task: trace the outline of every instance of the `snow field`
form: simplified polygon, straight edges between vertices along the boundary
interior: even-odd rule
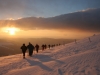
[[[24,59],[22,58],[22,54],[12,55],[13,56],[0,57],[0,75],[100,75],[100,35],[95,35],[97,36],[92,36],[90,37],[91,41],[91,43],[88,39],[88,37],[84,39],[80,40],[77,41],[77,43],[73,42],[68,44],[59,46],[51,49],[48,49],[42,52],[41,50],[37,55],[36,53],[31,57],[27,56],[29,55],[27,53],[26,59]]]

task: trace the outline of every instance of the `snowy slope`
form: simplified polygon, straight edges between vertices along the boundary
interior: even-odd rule
[[[50,50],[48,49],[42,52],[41,50],[39,54],[34,53],[33,57],[28,57],[27,53],[26,55],[26,59],[22,59],[22,54],[13,55],[13,56],[0,57],[0,75],[100,75],[100,35],[95,35],[97,36],[92,36],[90,37],[92,42],[89,42],[88,38],[87,38],[77,41],[77,44],[73,43],[67,44],[65,46],[61,46],[50,49]]]

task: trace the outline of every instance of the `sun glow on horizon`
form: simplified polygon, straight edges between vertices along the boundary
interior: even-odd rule
[[[2,29],[3,31],[4,32],[9,33],[11,35],[15,35],[17,31],[18,33],[19,29],[14,27],[7,27]]]

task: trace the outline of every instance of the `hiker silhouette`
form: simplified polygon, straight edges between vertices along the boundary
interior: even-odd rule
[[[44,49],[48,48],[47,47],[46,43],[44,46]]]
[[[29,50],[29,56],[32,56],[34,48],[34,47],[29,41],[29,45],[27,47]]]
[[[23,55],[23,58],[25,58],[25,55],[27,48],[24,43],[21,47]]]
[[[42,46],[42,52],[44,49],[45,45],[43,43]]]
[[[48,46],[50,50],[50,43]]]
[[[37,52],[38,54],[39,46],[37,43],[35,46]]]

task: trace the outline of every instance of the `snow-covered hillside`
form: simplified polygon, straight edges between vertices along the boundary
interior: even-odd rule
[[[77,43],[73,42],[73,43],[66,44],[64,47],[64,45],[50,49],[48,49],[42,52],[41,50],[38,54],[34,53],[33,57],[29,57],[26,53],[26,59],[24,59],[22,58],[22,54],[12,55],[13,56],[0,57],[0,75],[100,75],[100,35],[98,35],[90,37],[91,41],[91,43],[88,38],[87,38],[77,41]]]

